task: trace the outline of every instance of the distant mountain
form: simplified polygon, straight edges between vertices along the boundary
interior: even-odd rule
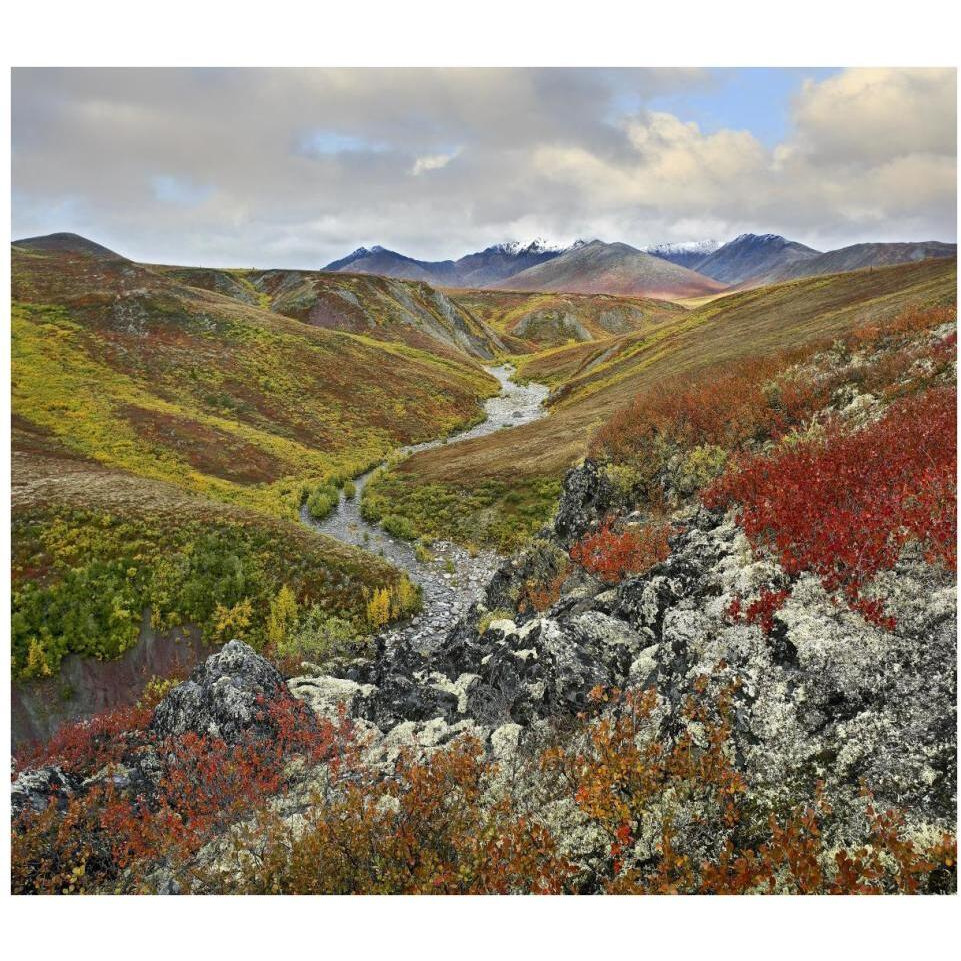
[[[652,255],[690,269],[697,270],[699,264],[721,247],[721,243],[716,240],[703,240],[697,241],[674,243],[664,243],[645,246],[641,250]]]
[[[556,258],[567,250],[583,245],[584,241],[576,241],[572,247],[556,244],[539,238],[527,243],[511,242],[494,245],[480,252],[466,255],[455,262],[464,287],[486,287],[526,269]]]
[[[607,243],[595,240],[577,246],[546,262],[527,269],[491,286],[497,289],[525,291],[561,291],[569,293],[601,293],[646,296],[665,299],[709,294],[722,290],[725,285],[691,270],[622,243]]]
[[[126,260],[121,255],[95,242],[76,234],[67,232],[46,235],[12,241],[12,245],[23,249],[80,254],[93,257],[100,260]]]
[[[697,272],[731,286],[762,278],[769,282],[790,267],[819,256],[820,252],[804,245],[775,234],[758,235],[746,233],[725,244],[697,265]]]
[[[378,275],[445,285],[455,285],[459,279],[457,268],[453,261],[432,262],[420,261],[390,250],[378,245],[370,248],[361,247],[342,259],[331,262],[323,270],[330,272],[345,272]]]
[[[781,280],[851,271],[871,267],[887,266],[924,260],[957,257],[957,245],[933,241],[910,243],[865,243],[853,245],[824,253],[816,257],[797,262],[779,273],[775,280]]]
[[[539,238],[528,242],[511,242],[494,245],[482,251],[466,255],[455,261],[428,262],[408,257],[380,246],[358,248],[346,257],[333,261],[323,269],[329,272],[345,272],[374,274],[402,279],[419,280],[442,286],[485,287],[528,268],[555,258],[569,248]],[[578,240],[574,246],[584,243]]]

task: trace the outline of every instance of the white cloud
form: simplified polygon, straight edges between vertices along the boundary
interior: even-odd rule
[[[595,70],[74,70],[14,70],[13,95],[14,235],[74,229],[132,256],[156,261],[315,267],[363,243],[380,243],[413,255],[437,260],[517,236],[592,237],[636,243],[732,236],[744,230],[777,231],[820,247],[876,239],[954,239],[956,229],[956,146],[954,70],[852,70],[803,86],[791,106],[791,126],[783,142],[770,150],[747,130],[703,129],[679,116],[645,107],[655,95],[695,87],[710,92],[712,80],[699,71]]]
[[[448,165],[454,158],[457,154],[457,152],[449,154],[440,154],[428,155],[417,157],[411,170],[412,175],[417,176],[425,172],[440,169]]]

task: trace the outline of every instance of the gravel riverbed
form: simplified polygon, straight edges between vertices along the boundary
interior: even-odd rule
[[[378,525],[367,522],[360,514],[362,492],[373,470],[355,479],[356,494],[352,499],[342,495],[336,509],[322,521],[311,520],[304,506],[300,515],[305,524],[328,536],[379,555],[408,573],[421,587],[423,594],[423,610],[408,622],[387,630],[382,636],[388,644],[404,638],[420,649],[429,649],[441,640],[460,615],[478,598],[503,558],[493,550],[484,550],[473,556],[464,548],[446,541],[435,541],[429,549],[434,559],[424,562],[418,560],[412,543],[391,536]],[[509,365],[487,368],[501,383],[501,393],[485,402],[486,420],[446,441],[450,445],[536,420],[547,413],[543,405],[549,389],[541,384],[519,385],[509,379],[514,369]],[[404,448],[401,453],[410,454],[440,446],[445,440],[438,439]]]

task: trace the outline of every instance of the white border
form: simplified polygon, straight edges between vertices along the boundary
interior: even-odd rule
[[[367,0],[309,4],[280,0],[224,2],[173,0],[158,4],[113,0],[45,0],[36,4],[12,3],[5,11],[5,66],[155,65],[318,66],[958,66],[958,5],[940,0],[921,4],[828,0],[788,4],[723,0],[553,2],[489,0],[473,3]],[[667,958],[933,958],[942,953],[957,917],[958,899],[379,899],[7,899],[3,900],[5,946],[12,956],[63,953],[78,959],[128,956],[138,961],[175,955],[224,957],[347,956],[490,958],[599,958],[629,956]],[[9,478],[9,393],[3,393],[4,477]],[[9,674],[3,683],[2,736],[9,743]],[[4,71],[3,111],[9,131],[9,71]],[[2,361],[9,384],[9,340],[2,338]],[[5,258],[3,298],[9,305],[9,261]],[[1,871],[8,886],[9,851],[4,845]],[[3,544],[9,558],[9,515],[3,523]],[[9,569],[2,564],[4,583],[9,590]],[[3,157],[9,183],[9,151]]]

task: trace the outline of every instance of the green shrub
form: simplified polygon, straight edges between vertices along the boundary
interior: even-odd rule
[[[415,555],[417,560],[421,563],[430,563],[435,558],[424,539],[422,538],[415,544]]]
[[[413,540],[418,536],[417,531],[412,522],[407,518],[403,516],[395,514],[389,514],[382,519],[381,524],[385,531],[393,536],[408,540]]]
[[[728,456],[727,452],[719,446],[707,444],[695,447],[685,455],[676,473],[675,480],[676,489],[682,494],[689,495],[702,489],[722,473],[727,462]]]
[[[333,483],[319,484],[307,498],[306,504],[309,515],[315,520],[323,520],[338,506],[340,498],[340,491]]]
[[[359,633],[350,621],[331,615],[316,605],[308,609],[298,622],[276,645],[275,651],[279,659],[294,661],[309,661],[320,666],[339,658],[358,656],[369,649],[370,639]]]

